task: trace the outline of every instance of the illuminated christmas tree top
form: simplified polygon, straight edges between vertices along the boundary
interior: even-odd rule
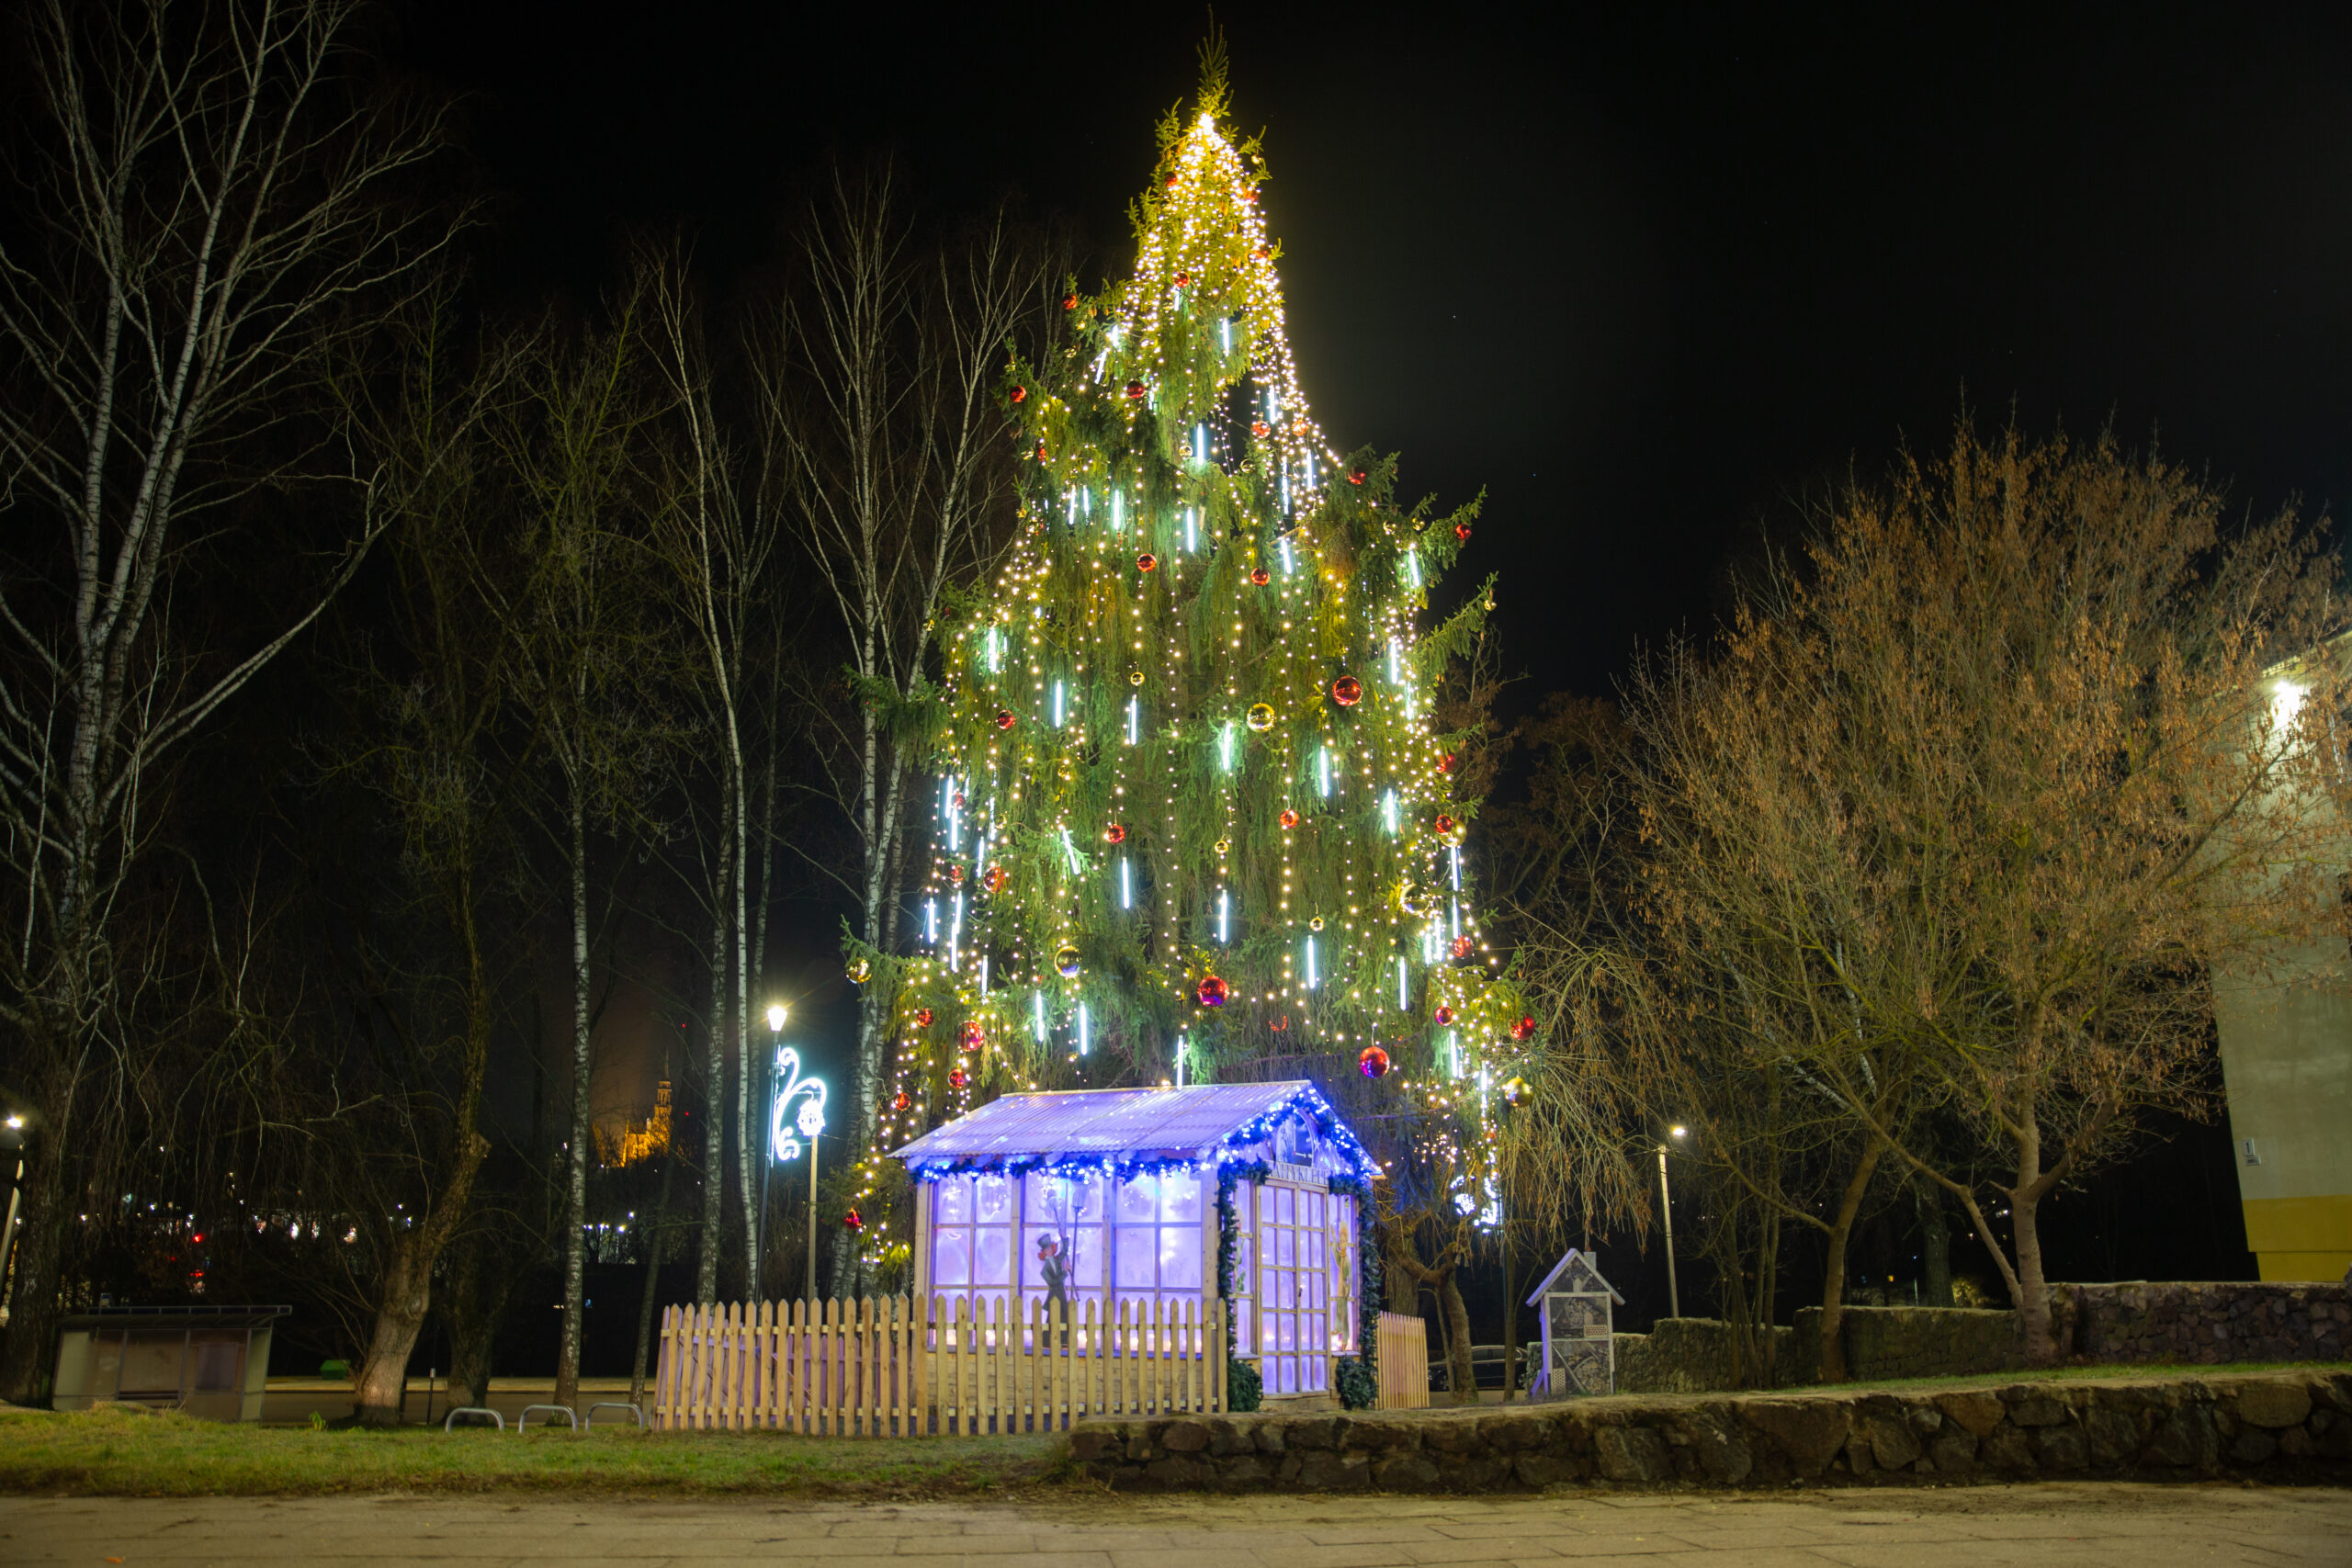
[[[1003,1089],[1207,1077],[1238,1058],[1343,1054],[1376,1076],[1396,1064],[1440,1104],[1474,1111],[1520,1027],[1519,997],[1479,933],[1458,846],[1476,804],[1452,795],[1453,743],[1431,724],[1433,684],[1481,626],[1489,595],[1425,633],[1429,590],[1469,536],[1473,508],[1442,521],[1393,502],[1394,460],[1334,453],[1311,419],[1285,335],[1277,256],[1261,206],[1263,159],[1223,123],[1223,86],[1214,71],[1193,118],[1163,122],[1159,178],[1133,209],[1138,261],[1125,283],[1062,301],[1072,326],[1058,362],[1012,366],[1004,389],[1027,468],[1022,532],[988,594],[941,633],[946,660],[934,862],[916,906],[918,956],[854,955],[899,988],[897,1080],[883,1108],[877,1146],[887,1149]]]

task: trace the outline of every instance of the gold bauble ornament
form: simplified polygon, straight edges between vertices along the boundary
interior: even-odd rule
[[[1128,677],[1131,685],[1139,687],[1145,682],[1145,673],[1140,668],[1130,670]]]
[[[848,979],[855,984],[864,985],[871,976],[871,964],[866,958],[859,957],[847,965],[845,972]]]
[[[1316,916],[1309,920],[1310,930],[1318,932],[1325,929],[1325,919],[1319,916]]]
[[[1074,944],[1064,944],[1056,953],[1055,962],[1057,972],[1065,977],[1075,977],[1080,971],[1080,953]]]
[[[1216,852],[1221,857],[1225,856],[1229,852],[1231,846],[1229,840],[1221,839],[1215,844]]]
[[[1504,1081],[1500,1088],[1501,1097],[1505,1105],[1515,1109],[1527,1107],[1532,1103],[1534,1096],[1533,1089],[1524,1078],[1515,1076]]]
[[[1246,721],[1248,728],[1253,732],[1264,732],[1272,727],[1276,719],[1275,710],[1268,704],[1261,702],[1253,705],[1247,711]]]

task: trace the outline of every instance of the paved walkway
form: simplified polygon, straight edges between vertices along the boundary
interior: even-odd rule
[[[579,1567],[810,1563],[819,1568],[1256,1568],[1553,1562],[1720,1568],[1985,1568],[2007,1563],[2152,1568],[2176,1563],[2352,1564],[2352,1491],[2100,1483],[1734,1496],[1585,1493],[1521,1499],[1352,1498],[1068,1499],[973,1505],[794,1505],[746,1500],[572,1502],[486,1498],[164,1499],[0,1498],[0,1562],[149,1565],[351,1562],[381,1568],[405,1563],[559,1563]]]

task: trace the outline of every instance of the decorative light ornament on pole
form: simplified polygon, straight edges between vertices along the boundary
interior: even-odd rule
[[[826,1124],[827,1085],[819,1077],[801,1077],[799,1057],[792,1047],[779,1046],[775,1056],[777,1086],[772,1099],[770,1119],[772,1161],[787,1161],[798,1158],[802,1140],[806,1140],[809,1159],[809,1248],[806,1288],[808,1300],[816,1298],[816,1219],[818,1190],[819,1137]],[[785,1010],[776,1007],[770,1010],[772,1027],[780,1032]]]

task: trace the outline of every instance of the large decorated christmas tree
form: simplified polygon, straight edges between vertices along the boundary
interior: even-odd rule
[[[877,1155],[1006,1090],[1282,1076],[1266,1058],[1321,1059],[1395,1084],[1459,1179],[1465,1210],[1486,1207],[1480,1156],[1523,1023],[1517,993],[1480,932],[1459,848],[1477,802],[1454,796],[1453,742],[1432,717],[1435,686],[1483,623],[1488,591],[1439,626],[1427,626],[1430,591],[1471,536],[1471,511],[1441,519],[1393,499],[1394,460],[1334,452],[1313,421],[1286,341],[1278,254],[1261,208],[1263,156],[1226,124],[1222,74],[1213,66],[1193,117],[1163,121],[1157,178],[1132,209],[1138,252],[1131,278],[1061,302],[1070,326],[1057,361],[1011,365],[1001,394],[1018,423],[1025,476],[1021,531],[1001,576],[939,633],[945,654],[933,866],[918,900],[915,957],[853,952],[852,973],[896,987],[896,1058],[878,1119]],[[889,1244],[878,1225],[866,1235],[871,1258]],[[869,1156],[868,1192],[885,1167]]]

